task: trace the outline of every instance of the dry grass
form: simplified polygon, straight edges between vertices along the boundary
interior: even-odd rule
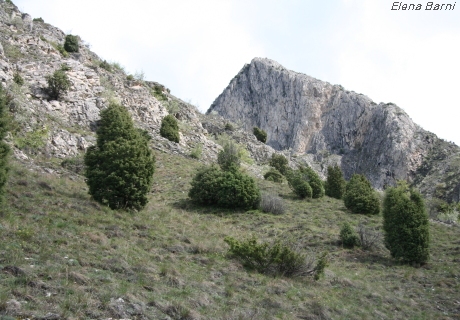
[[[102,318],[159,319],[168,317],[176,319],[455,319],[460,317],[458,297],[460,278],[460,251],[459,228],[436,223],[431,224],[432,246],[431,262],[419,268],[394,263],[381,245],[370,251],[344,249],[339,245],[338,234],[344,221],[356,226],[363,222],[368,228],[381,228],[381,216],[350,215],[340,201],[326,197],[318,200],[304,201],[293,196],[287,185],[257,180],[263,192],[276,195],[283,199],[287,211],[282,215],[265,214],[259,211],[244,212],[196,207],[187,200],[188,187],[195,170],[200,166],[198,161],[158,153],[154,187],[147,208],[138,213],[113,211],[92,201],[81,177],[73,178],[34,173],[15,162],[8,186],[7,201],[0,218],[0,316],[18,318],[42,318],[55,316],[61,319],[98,319]],[[298,250],[312,256],[329,250],[330,264],[323,279],[317,282],[307,278],[289,278],[269,276],[245,270],[238,262],[227,257],[228,246],[222,241],[227,235],[241,239],[253,235],[262,241],[280,239],[295,243]]]

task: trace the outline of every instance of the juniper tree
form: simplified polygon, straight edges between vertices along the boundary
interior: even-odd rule
[[[135,128],[130,115],[126,108],[117,104],[112,104],[100,113],[101,119],[97,132],[97,144],[89,148],[85,155],[86,175],[90,195],[97,201],[108,206],[113,209],[141,209],[148,203],[147,195],[152,185],[155,161],[154,157],[148,145],[148,135]]]
[[[408,187],[407,183],[403,182],[399,182],[397,187],[391,187],[386,190],[383,206],[383,226],[385,237],[385,245],[390,251],[392,257],[406,262],[425,263],[429,257],[429,225],[424,203],[421,195],[416,191]]]
[[[363,214],[378,214],[380,211],[380,201],[378,196],[365,176],[358,174],[354,174],[346,186],[345,191],[344,197],[343,197],[345,206],[354,213]]]
[[[325,191],[327,196],[332,197],[337,199],[341,199],[343,196],[345,190],[346,182],[344,178],[341,170],[339,166],[335,165],[334,167],[330,166],[328,168],[327,172],[328,172],[327,176],[326,185]]]
[[[6,112],[7,99],[5,91],[0,83],[0,204],[3,202],[4,188],[6,184],[8,175],[8,159],[10,151],[9,147],[4,140],[5,137],[8,130],[8,124]]]
[[[165,138],[169,140],[174,142],[179,143],[180,136],[179,135],[179,129],[177,119],[172,115],[166,115],[162,120],[160,130],[160,135]]]

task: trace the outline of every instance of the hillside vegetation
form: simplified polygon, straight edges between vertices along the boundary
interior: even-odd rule
[[[429,263],[419,268],[395,263],[381,244],[372,251],[343,248],[339,240],[340,229],[345,221],[356,227],[360,223],[371,229],[381,230],[381,215],[367,216],[352,214],[344,208],[343,201],[327,197],[307,201],[298,199],[286,185],[257,179],[261,192],[278,195],[285,201],[286,213],[282,215],[265,214],[255,209],[249,212],[196,207],[186,197],[196,169],[202,165],[198,161],[157,152],[155,180],[147,207],[139,212],[113,211],[91,200],[82,177],[70,173],[59,176],[31,171],[26,165],[13,161],[6,202],[0,218],[0,313],[4,318],[75,319],[129,318],[134,319],[414,319],[454,319],[460,317],[460,306],[458,301],[460,249],[457,227],[431,222],[431,257]],[[297,243],[297,249],[312,257],[328,250],[329,262],[324,277],[317,281],[304,277],[289,278],[262,274],[247,270],[227,254],[228,246],[223,240],[228,236],[244,240],[254,235],[259,241],[288,240]],[[44,163],[47,167],[59,169],[57,163]]]

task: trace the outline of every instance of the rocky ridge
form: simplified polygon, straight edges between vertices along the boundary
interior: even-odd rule
[[[63,56],[59,50],[59,45],[64,45],[65,33],[50,25],[25,13],[21,13],[14,4],[0,1],[0,82],[7,90],[9,98],[9,106],[13,123],[13,129],[8,136],[8,140],[13,149],[15,157],[30,165],[40,162],[54,163],[69,159],[81,159],[85,149],[95,143],[95,131],[99,117],[99,112],[113,100],[127,107],[137,126],[147,130],[152,137],[152,147],[158,151],[189,157],[193,150],[198,147],[202,150],[200,160],[204,163],[214,162],[221,147],[216,141],[216,137],[224,132],[231,138],[236,140],[249,151],[249,155],[259,164],[265,162],[275,150],[257,141],[253,135],[246,133],[235,124],[234,129],[225,131],[225,125],[229,122],[220,117],[203,115],[193,106],[173,96],[165,86],[153,81],[146,81],[140,76],[129,75],[116,63],[105,63],[80,39],[79,52]],[[49,101],[45,89],[47,85],[46,76],[61,68],[63,64],[67,66],[66,72],[72,84],[70,90],[58,101]],[[159,131],[162,117],[172,113],[179,121],[180,133],[180,143],[171,142],[160,136]],[[263,168],[246,164],[248,170],[261,177]],[[24,79],[22,87],[14,82],[15,73]],[[47,172],[61,173],[63,169],[45,168]],[[42,170],[44,165],[34,165],[35,169]]]
[[[246,131],[251,131],[255,125],[268,133],[267,144],[278,150],[289,150],[294,157],[324,171],[326,166],[325,161],[333,155],[333,162],[339,163],[346,177],[350,178],[353,173],[364,173],[376,189],[383,189],[389,185],[394,185],[399,178],[412,182],[427,195],[434,195],[436,188],[439,196],[449,201],[458,201],[460,185],[460,148],[454,144],[443,141],[414,123],[404,111],[393,103],[376,103],[366,96],[345,89],[339,85],[333,85],[293,71],[288,70],[275,61],[256,57],[238,73],[209,109],[207,114],[218,114],[229,120],[238,121]]]

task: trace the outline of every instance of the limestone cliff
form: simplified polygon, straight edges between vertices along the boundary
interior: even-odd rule
[[[364,95],[348,91],[338,85],[333,85],[293,71],[288,70],[276,62],[268,59],[255,58],[238,73],[209,109],[207,113],[217,113],[225,118],[237,121],[249,132],[256,125],[268,133],[267,144],[278,150],[291,149],[292,154],[302,156],[309,155],[318,162],[323,161],[324,155],[336,154],[347,179],[354,173],[363,173],[369,178],[374,187],[381,189],[388,185],[393,185],[397,179],[420,182],[434,173],[439,184],[443,182],[443,176],[430,170],[422,173],[418,170],[429,153],[439,143],[439,139],[433,134],[424,130],[412,121],[402,109],[391,103],[383,103],[377,104]],[[452,197],[452,191],[460,182],[459,170],[452,182],[446,197]],[[453,145],[448,153],[455,158],[459,158],[459,148]],[[426,193],[433,193],[425,188]]]

